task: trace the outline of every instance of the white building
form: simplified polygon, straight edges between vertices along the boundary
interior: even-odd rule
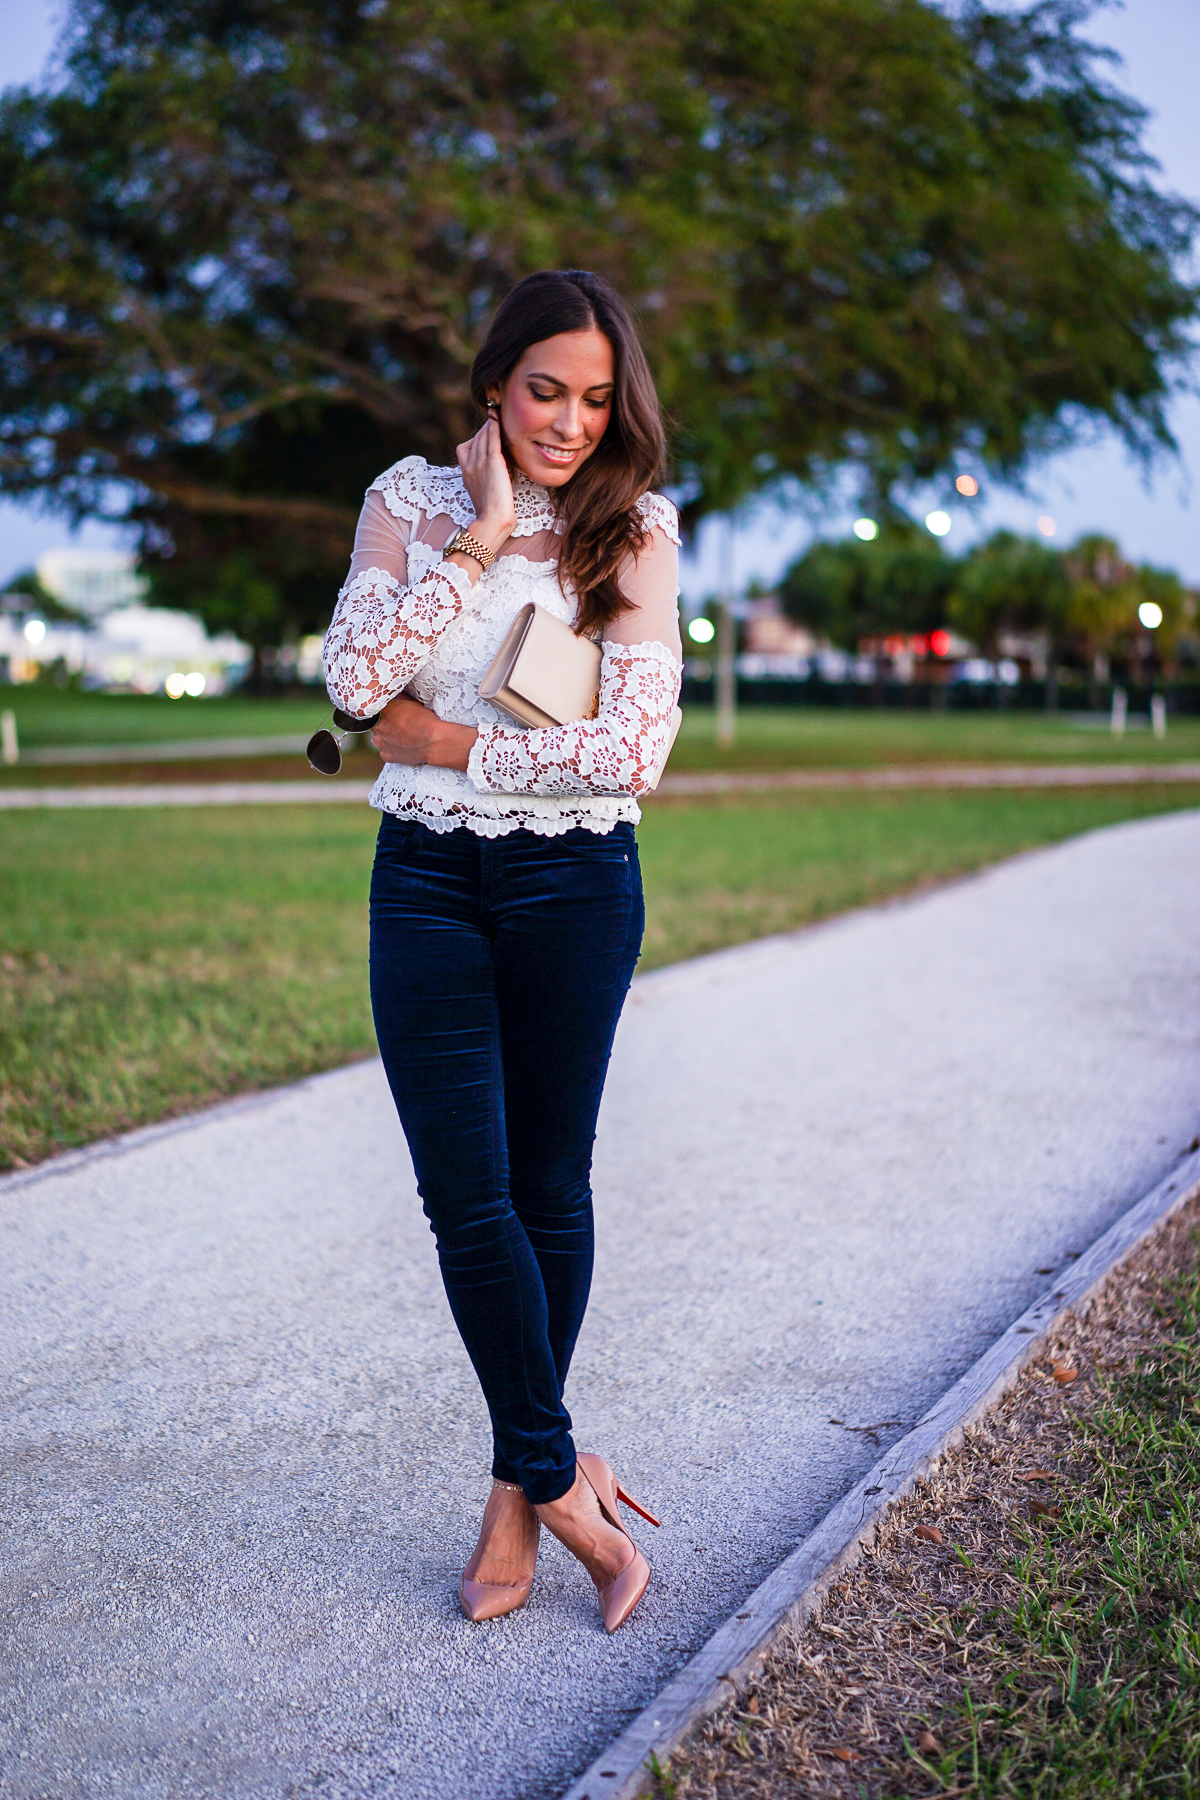
[[[137,572],[135,557],[131,552],[64,547],[45,552],[38,560],[35,570],[42,585],[61,604],[90,618],[96,618],[118,607],[126,607],[144,600],[148,587],[147,579]]]
[[[32,598],[0,613],[0,678],[19,683],[36,677],[39,667],[61,663],[70,675],[80,675],[88,686],[151,692],[219,694],[243,676],[251,659],[251,649],[228,632],[212,638],[193,615],[143,604],[147,583],[130,552],[64,548],[45,553],[36,564],[39,581],[57,601],[88,618],[87,625],[59,624],[39,618]]]
[[[253,652],[229,632],[211,638],[197,619],[189,614],[132,604],[105,614],[85,636],[83,673],[88,684],[134,689],[141,692],[172,691],[180,678],[204,677],[203,686],[193,684],[188,690],[217,695],[246,672]]]

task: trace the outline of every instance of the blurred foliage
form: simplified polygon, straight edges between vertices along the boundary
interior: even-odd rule
[[[35,613],[46,620],[58,623],[84,623],[85,615],[63,603],[47,589],[33,567],[13,575],[5,585],[5,596],[18,596],[29,604],[19,610]]]
[[[957,573],[956,563],[928,533],[899,522],[887,526],[874,541],[817,542],[786,571],[780,590],[781,607],[790,616],[843,648],[853,649],[862,639],[891,633],[924,634],[944,624]]]
[[[961,560],[947,620],[989,656],[997,656],[1000,634],[1044,632],[1055,646],[1063,639],[1070,611],[1071,586],[1062,554],[1046,544],[1002,529]]]
[[[1127,562],[1115,540],[1098,534],[1084,535],[1066,552],[1002,529],[956,559],[947,555],[938,542],[893,518],[873,543],[816,541],[784,574],[778,596],[787,615],[848,650],[866,639],[896,633],[920,635],[949,624],[992,659],[1001,654],[1003,637],[1042,638],[1049,664],[1066,662],[1084,670],[1093,689],[1115,660],[1140,678],[1152,667],[1173,676],[1181,659],[1200,659],[1197,600],[1173,571]],[[1161,607],[1162,623],[1150,632],[1139,621],[1139,607],[1149,600]]]
[[[132,512],[165,591],[212,592],[223,622],[239,581],[247,604],[241,633],[314,630],[326,620],[364,486],[396,457],[416,451],[443,462],[472,427],[466,371],[493,305],[513,281],[536,266],[590,266],[604,271],[637,303],[675,434],[675,468],[689,521],[788,476],[817,487],[849,461],[864,466],[877,494],[951,470],[959,453],[1002,473],[1069,439],[1083,417],[1107,419],[1143,454],[1170,442],[1163,410],[1198,298],[1179,273],[1197,215],[1152,188],[1140,143],[1145,111],[1107,85],[1102,57],[1079,37],[1091,0],[1046,0],[1020,11],[968,1],[951,16],[926,0],[619,0],[582,8],[554,0],[78,0],[68,18],[60,77],[46,92],[8,91],[0,116],[0,484],[83,515]]]
[[[1117,541],[1100,534],[1088,534],[1081,538],[1063,560],[1068,580],[1068,605],[1062,633],[1079,657],[1095,694],[1103,667],[1102,660],[1117,638],[1136,621],[1139,598],[1132,566],[1122,557]]]

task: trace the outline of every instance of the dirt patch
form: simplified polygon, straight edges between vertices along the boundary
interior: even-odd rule
[[[1023,1606],[1026,1627],[1032,1591],[1021,1571],[1022,1558],[1044,1562],[1045,1541],[1052,1537],[1059,1598],[1045,1599],[1044,1640],[1054,1633],[1054,1613],[1088,1592],[1090,1538],[1057,1534],[1061,1511],[1097,1472],[1086,1426],[1119,1381],[1170,1339],[1175,1284],[1200,1270],[1200,1198],[1189,1203],[1124,1265],[958,1448],[944,1456],[933,1476],[891,1509],[858,1566],[833,1588],[821,1616],[783,1638],[750,1688],[685,1741],[662,1778],[643,1791],[674,1800],[778,1800],[782,1796],[965,1795],[984,1791],[975,1781],[951,1774],[943,1757],[961,1723],[964,1693],[980,1713],[1018,1688],[1038,1710],[1039,1657],[1027,1629],[1014,1633],[1011,1622]]]

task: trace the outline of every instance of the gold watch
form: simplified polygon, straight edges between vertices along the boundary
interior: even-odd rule
[[[445,545],[442,553],[443,558],[456,551],[466,554],[480,563],[482,569],[485,573],[494,561],[496,553],[491,550],[477,538],[473,536],[467,527],[460,527],[452,535]]]

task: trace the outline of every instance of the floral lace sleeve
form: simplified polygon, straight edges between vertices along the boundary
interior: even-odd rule
[[[377,712],[403,690],[429,659],[440,637],[459,615],[471,592],[471,578],[456,563],[440,561],[440,552],[413,532],[424,515],[415,495],[386,503],[378,482],[368,492],[360,519],[349,576],[341,591],[324,644],[323,657],[328,692],[335,705],[359,719]],[[410,489],[426,470],[397,465],[409,479]]]
[[[408,587],[386,571],[372,567],[352,577],[341,591],[324,646],[323,657],[328,692],[335,705],[359,719],[376,713],[400,693],[425,664],[443,632],[457,617],[470,591],[470,577],[455,563],[441,563]]]
[[[586,794],[639,796],[653,787],[669,746],[672,720],[681,682],[682,666],[669,648],[657,640],[629,645],[609,641],[603,645],[599,710],[596,719],[543,730],[495,726],[481,730],[471,752],[467,771],[476,791],[550,796]]]

